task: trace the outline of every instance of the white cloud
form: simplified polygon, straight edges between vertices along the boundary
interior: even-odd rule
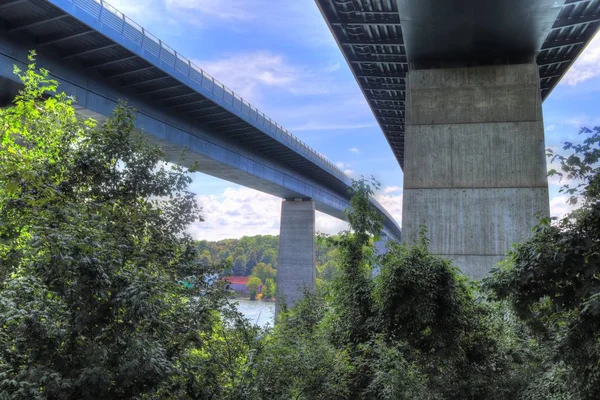
[[[335,165],[340,169],[347,175],[353,177],[355,177],[355,171],[350,168],[350,164],[342,162],[336,162]]]
[[[221,0],[165,0],[165,4],[168,10],[178,13],[184,13],[190,22],[203,23],[215,18],[232,21],[246,21],[255,18],[255,14],[253,10],[251,2],[244,0],[229,0],[225,1]]]
[[[325,95],[313,96],[308,96],[286,104],[271,104],[269,113],[274,116],[279,114],[286,117],[286,126],[293,132],[304,131],[324,136],[326,130],[328,136],[334,135],[345,135],[344,131],[351,130],[370,132],[374,130],[379,131],[377,123],[364,97],[357,87],[352,83],[345,82],[334,76],[310,76],[301,82],[310,82],[312,86],[317,86],[328,91]]]
[[[299,72],[296,68],[286,63],[282,56],[273,54],[267,51],[258,51],[256,52],[235,54],[219,60],[207,61],[194,61],[194,63],[200,66],[210,74],[240,95],[247,99],[259,96],[257,90],[261,87],[278,87],[286,89],[291,89],[298,78]]]
[[[269,0],[128,0],[108,0],[107,2],[123,13],[141,23],[153,22],[152,26],[145,26],[156,32],[160,31],[160,25],[168,23],[170,29],[177,29],[184,24],[192,24],[198,27],[205,28],[214,25],[235,31],[253,31],[259,29],[276,34],[285,39],[295,41],[303,45],[336,47],[335,42],[313,0],[275,1]],[[339,68],[334,62],[328,69],[332,71]]]
[[[566,119],[565,123],[574,127],[578,129],[582,127],[589,118],[587,116],[583,115],[579,115],[575,116],[572,116]]]
[[[387,194],[392,193],[398,192],[402,190],[402,188],[398,186],[388,186],[383,189],[383,193]]]
[[[555,130],[556,126],[554,125],[549,125],[544,128],[546,130],[544,131],[550,132]]]
[[[202,208],[205,221],[192,225],[188,230],[193,237],[197,239],[219,240],[226,238],[238,238],[245,235],[270,234],[278,234],[279,220],[280,199],[248,188],[235,188],[227,187],[221,195],[201,195],[196,197]]]
[[[229,238],[239,238],[243,236],[260,235],[279,235],[281,199],[249,188],[241,187],[228,187],[219,195],[203,195],[197,196],[198,201],[203,208],[202,214],[206,221],[196,223],[189,227],[188,231],[194,239],[219,240]],[[316,231],[333,234],[348,227],[347,223],[317,211],[316,216]]]
[[[395,195],[386,193],[392,193],[388,191],[386,192],[387,187],[381,194],[381,192],[375,195],[375,199],[384,207],[400,226],[402,223],[402,215],[403,195],[399,194]]]
[[[165,34],[176,35],[184,34],[181,19],[166,10],[163,0],[109,0],[104,3],[108,3],[120,12],[126,15],[129,19],[142,26],[151,33],[162,38]]]
[[[556,217],[560,218],[564,217],[564,216],[577,208],[577,206],[568,203],[569,196],[565,195],[560,195],[551,199],[550,204],[550,213],[552,217]]]
[[[353,147],[348,150],[353,153],[358,154],[360,153],[359,149],[355,147]]]
[[[350,229],[347,222],[339,219],[317,211],[316,214],[315,228],[317,232],[329,234],[336,234],[344,230]]]
[[[256,101],[262,96],[262,91],[276,88],[285,90],[295,95],[329,95],[336,86],[329,75],[318,68],[308,67],[291,63],[282,55],[263,50],[249,52],[231,54],[223,58],[215,60],[193,60],[193,62],[243,98],[252,102]]]
[[[339,169],[343,170],[344,173],[349,176],[354,177],[356,176],[355,172],[352,168],[351,170],[351,165],[348,163],[340,162],[336,162],[335,164]]]
[[[579,58],[574,63],[561,81],[561,83],[571,86],[574,86],[600,75],[600,34],[596,34],[594,38],[590,42]]]

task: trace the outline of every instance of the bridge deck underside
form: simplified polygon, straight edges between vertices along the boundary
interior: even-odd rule
[[[410,50],[407,55],[407,40],[403,35],[403,27],[402,20],[407,17],[402,15],[397,3],[421,6],[426,3],[434,4],[429,0],[316,0],[354,75],[401,167],[404,168],[405,96],[405,77],[410,63],[414,62]],[[540,74],[540,87],[542,99],[546,98],[557,84],[600,27],[600,0],[565,0],[555,20],[546,36],[532,42],[539,42],[539,48],[534,49]],[[439,43],[444,44],[444,37],[439,37]]]
[[[320,182],[345,192],[349,179],[332,164],[322,159],[312,150],[289,134],[245,101],[201,71],[194,69],[174,51],[165,50],[167,46],[147,32],[117,12],[113,13],[103,10],[99,3],[92,0],[75,2],[91,15],[97,15],[105,28],[116,28],[126,40],[143,44],[143,54],[134,51],[93,28],[46,0],[0,0],[0,23],[11,34],[35,38],[36,50],[52,52],[59,55],[65,62],[77,64],[89,73],[101,75],[109,84],[120,86],[127,94],[143,97],[169,110],[174,114],[204,126],[250,149],[255,149],[265,156],[307,175]],[[201,85],[198,89],[168,71],[183,72]],[[158,64],[148,61],[144,55],[158,54]],[[213,96],[207,96],[204,91],[210,91]],[[223,107],[226,102],[232,107]]]
[[[262,159],[324,188],[334,196],[347,201],[350,196],[348,189],[351,180],[337,167],[300,141],[272,120],[124,15],[99,0],[0,0],[0,32],[22,48],[35,49],[47,59],[58,60],[76,74],[88,76],[90,82],[100,82],[120,97],[149,105],[170,119],[193,125],[222,142],[231,143],[249,155],[255,154]],[[5,105],[15,91],[14,76],[0,78],[0,105]],[[400,229],[388,212],[372,198],[373,205],[383,214],[387,231],[399,239]],[[0,46],[0,56],[23,63],[24,57],[17,59],[11,51]],[[322,211],[343,219],[342,208],[331,209],[330,205]],[[264,181],[257,186],[272,187],[273,182]],[[278,191],[272,188],[267,193],[279,195]],[[245,184],[239,180],[231,179],[233,183]],[[236,177],[240,171],[231,171]],[[61,79],[68,77],[56,76]]]

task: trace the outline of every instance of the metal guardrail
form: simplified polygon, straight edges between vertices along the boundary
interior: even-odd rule
[[[265,127],[266,131],[274,137],[294,150],[302,152],[315,162],[317,160],[324,164],[342,180],[349,180],[348,176],[339,168],[320,154],[308,146],[292,134],[214,78],[156,37],[111,5],[103,0],[69,0],[76,7],[96,18],[103,24],[108,26],[139,46],[141,50],[148,51],[160,60],[186,76],[191,80],[210,92],[225,103],[247,115],[249,119]]]

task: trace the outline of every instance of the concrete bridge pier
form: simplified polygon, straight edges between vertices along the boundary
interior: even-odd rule
[[[538,68],[534,62],[528,64],[459,68],[412,70],[407,73],[403,225],[403,239],[409,243],[418,239],[419,225],[424,223],[428,231],[431,252],[449,258],[466,273],[476,279],[483,278],[495,264],[503,259],[513,244],[531,235],[531,228],[538,222],[537,213],[547,217],[549,210],[544,138]]]
[[[315,225],[315,203],[312,199],[293,198],[283,200],[281,212],[277,282],[277,291],[276,316],[282,301],[290,308],[302,297],[304,289],[314,290],[316,286],[315,254],[316,250]]]

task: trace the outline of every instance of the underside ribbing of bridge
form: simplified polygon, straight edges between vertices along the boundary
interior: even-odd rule
[[[315,202],[307,199],[287,199],[282,202],[281,212],[278,262],[276,304],[276,316],[283,303],[290,308],[303,296],[304,290],[314,290],[316,286],[316,278],[315,259],[316,249],[315,226]]]
[[[503,259],[513,244],[529,236],[532,228],[538,221],[536,214],[547,216],[549,212],[543,125],[538,70],[537,64],[526,64],[443,69],[411,70],[407,73],[406,124],[404,159],[403,240],[409,243],[418,240],[420,225],[425,224],[431,252],[449,258],[472,278],[481,278],[499,261]]]

